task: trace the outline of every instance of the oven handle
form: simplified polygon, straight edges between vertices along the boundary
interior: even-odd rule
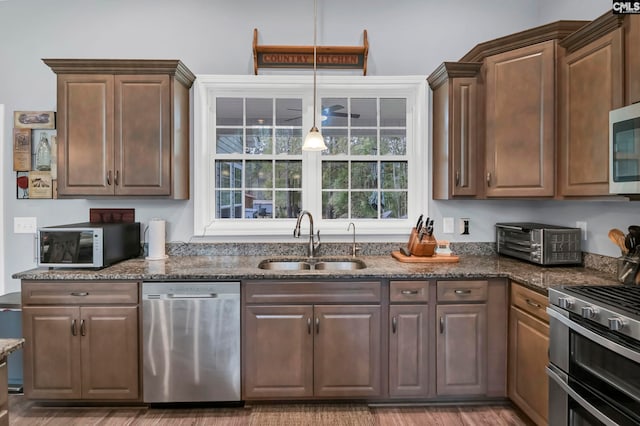
[[[556,373],[548,367],[546,369],[547,374],[568,396],[574,400],[591,414],[607,426],[618,426],[617,423],[607,417],[582,397],[574,390]]]
[[[567,317],[556,311],[551,306],[546,308],[549,315],[577,333],[594,342],[616,353],[637,363],[640,363],[640,353],[639,353],[619,344],[609,340],[592,331],[587,329],[572,321]]]

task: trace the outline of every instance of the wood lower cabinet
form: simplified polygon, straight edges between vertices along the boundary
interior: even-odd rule
[[[98,196],[156,196],[165,198],[184,199],[189,197],[188,179],[189,175],[189,89],[195,77],[180,61],[75,60],[57,59],[44,59],[57,75],[58,189],[59,197]]]
[[[511,303],[509,321],[509,397],[526,415],[538,425],[546,425],[548,421],[548,378],[546,372],[546,368],[549,362],[548,354],[549,342],[549,320],[545,310],[548,304],[547,297],[515,283],[511,283]]]
[[[381,314],[379,282],[347,282],[343,283],[301,282],[280,283],[250,282],[243,286],[245,305],[243,316],[243,399],[349,398],[363,398],[378,397],[382,394],[381,365]],[[339,302],[350,299],[349,305]]]
[[[437,307],[437,315],[439,331],[437,335],[437,395],[462,395],[485,394],[487,387],[487,305],[481,302],[480,304],[458,305],[442,305]]]
[[[26,398],[51,400],[62,399],[85,400],[136,400],[140,397],[139,360],[139,341],[138,334],[139,314],[137,302],[137,283],[103,283],[79,284],[22,282],[23,304],[22,312],[24,344],[24,389]],[[129,306],[117,306],[118,301],[136,298]]]
[[[433,345],[430,344],[430,311],[428,303],[430,285],[429,281],[390,281],[389,333],[389,397],[394,398],[424,398],[430,396],[430,363],[433,358],[431,351]]]
[[[560,196],[609,196],[609,111],[623,106],[624,97],[623,84],[624,70],[623,29],[618,27],[623,23],[616,15],[608,14],[581,29],[560,43],[567,51],[560,61],[560,84],[558,157],[558,190]],[[594,40],[585,44],[585,40]]]
[[[550,40],[490,56],[485,59],[486,75],[485,86],[486,90],[485,139],[485,192],[487,197],[549,197],[554,195],[555,187],[555,94],[556,40]]]

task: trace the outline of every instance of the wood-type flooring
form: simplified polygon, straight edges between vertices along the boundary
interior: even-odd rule
[[[514,409],[507,405],[475,406],[384,407],[370,407],[364,404],[293,404],[255,405],[242,407],[190,408],[103,407],[49,407],[36,404],[27,400],[21,395],[10,395],[10,426],[29,426],[118,425],[158,425],[275,426],[440,426],[507,426],[511,425],[530,426],[529,422]]]

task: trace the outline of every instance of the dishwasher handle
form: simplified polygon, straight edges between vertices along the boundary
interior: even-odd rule
[[[167,299],[205,299],[218,298],[218,294],[217,293],[195,294],[176,294],[171,293],[167,294]]]

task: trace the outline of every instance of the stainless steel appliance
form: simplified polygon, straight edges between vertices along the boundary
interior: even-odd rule
[[[102,268],[123,260],[136,257],[140,254],[141,247],[140,238],[140,223],[94,223],[86,222],[58,226],[42,227],[38,229],[38,266],[43,267],[66,268]]]
[[[496,241],[498,253],[514,257],[534,263],[544,265],[577,264],[582,263],[581,238],[581,232],[580,228],[574,228],[527,222],[515,222],[511,223],[496,223]]]
[[[613,194],[640,194],[640,103],[609,111],[609,150],[610,156],[609,179],[609,192]]]
[[[550,364],[547,369],[549,377],[549,425],[640,425],[640,286],[569,286],[549,289],[550,340],[549,355]]]
[[[150,403],[222,401],[240,401],[240,282],[144,282],[142,287],[143,331],[143,401]]]

